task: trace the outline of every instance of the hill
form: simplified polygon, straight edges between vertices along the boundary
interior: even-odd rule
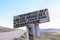
[[[41,32],[60,32],[60,29],[48,28],[50,29],[40,29]]]
[[[5,32],[14,31],[15,29],[8,28],[1,26],[0,27],[0,33],[3,32]]]

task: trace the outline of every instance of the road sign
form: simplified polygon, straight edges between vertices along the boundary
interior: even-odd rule
[[[14,16],[14,21],[13,19],[14,23],[14,28],[23,27],[21,26],[26,26],[27,23],[43,23],[51,21],[49,19],[48,9],[43,9],[41,10],[40,10],[32,12],[25,14]]]

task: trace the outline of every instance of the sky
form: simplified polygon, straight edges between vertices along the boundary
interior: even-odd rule
[[[39,23],[40,28],[44,28],[42,29],[49,28],[56,28],[60,29],[60,0],[0,0],[0,26],[8,27],[9,28],[13,28],[13,16],[24,14],[26,13],[35,11],[43,9],[48,8],[50,20],[51,21],[46,23],[40,24]],[[25,27],[23,28],[21,29],[23,29],[27,28]]]

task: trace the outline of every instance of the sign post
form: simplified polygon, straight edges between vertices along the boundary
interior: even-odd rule
[[[37,40],[37,37],[40,37],[40,30],[38,30],[39,28],[39,24],[28,24],[27,26],[28,30],[29,40]]]
[[[28,30],[28,34],[29,40],[36,40],[36,37],[39,36],[40,36],[39,23],[43,23],[51,21],[49,19],[48,9],[43,9],[41,10],[40,10],[32,12],[26,14],[15,16],[14,17],[14,21],[13,19],[14,23],[14,28],[16,28],[26,26]],[[38,32],[38,30],[39,30],[39,31]]]

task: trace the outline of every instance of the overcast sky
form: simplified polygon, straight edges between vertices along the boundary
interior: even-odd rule
[[[0,0],[0,26],[8,27],[9,28],[13,28],[13,16],[20,15],[26,13],[35,11],[43,9],[48,8],[50,18],[50,22],[45,23],[41,24],[40,23],[40,28],[59,28],[60,30],[60,0]],[[24,28],[23,27],[23,29],[24,29]]]

